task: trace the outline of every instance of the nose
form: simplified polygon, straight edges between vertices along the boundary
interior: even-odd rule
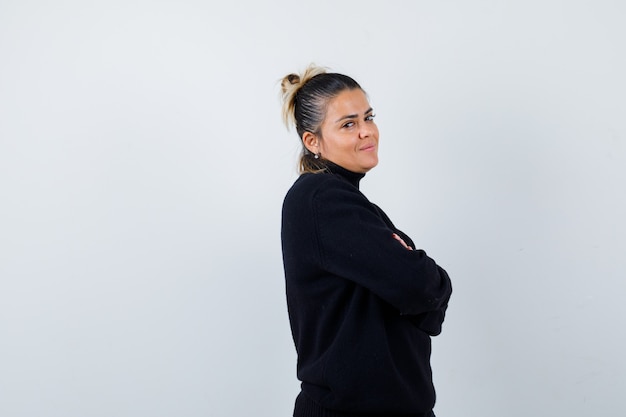
[[[360,128],[359,133],[360,138],[363,139],[372,136],[374,129],[377,129],[372,125],[374,124],[367,123],[363,123]]]

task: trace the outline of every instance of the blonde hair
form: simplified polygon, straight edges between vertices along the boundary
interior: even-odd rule
[[[282,118],[288,129],[293,124],[301,140],[304,133],[308,131],[321,137],[321,126],[324,120],[329,101],[345,90],[361,89],[360,85],[354,80],[346,75],[335,73],[328,73],[326,68],[310,64],[301,75],[292,73],[285,76],[281,81],[282,103]],[[299,173],[309,172],[317,173],[325,170],[325,163],[319,155],[312,155],[302,142],[302,150],[299,162]]]

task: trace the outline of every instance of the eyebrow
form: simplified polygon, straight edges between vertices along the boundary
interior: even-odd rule
[[[339,122],[346,119],[350,119],[357,118],[358,116],[358,114],[351,114],[342,117],[336,120],[335,123]],[[365,113],[364,111],[364,115],[368,115],[368,114],[373,112],[373,108],[370,107]]]

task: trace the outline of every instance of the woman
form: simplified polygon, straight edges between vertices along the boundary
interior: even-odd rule
[[[288,308],[291,328],[298,356],[297,374],[302,383],[295,405],[294,417],[401,416],[432,417],[435,398],[430,365],[431,337],[440,333],[451,290],[448,274],[421,250],[416,250],[413,241],[396,227],[382,210],[366,198],[359,190],[359,183],[366,173],[377,165],[379,133],[366,95],[357,82],[345,75],[327,72],[322,68],[311,66],[302,75],[290,74],[282,79],[283,116],[287,125],[294,124],[303,145],[299,168],[301,174],[284,199],[281,233]]]

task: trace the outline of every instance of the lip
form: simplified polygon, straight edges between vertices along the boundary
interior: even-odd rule
[[[374,144],[371,144],[364,146],[359,149],[362,151],[372,151],[376,149],[376,145]]]

